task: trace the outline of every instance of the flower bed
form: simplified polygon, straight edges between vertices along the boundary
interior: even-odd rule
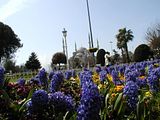
[[[45,69],[40,70],[38,74],[34,77],[27,81],[22,78],[18,79],[17,82],[10,82],[4,78],[4,69],[0,67],[0,119],[33,120],[45,119],[50,120],[64,120],[62,119],[71,120],[105,120],[120,119],[118,120],[139,119],[160,119],[160,76],[160,60],[156,60],[152,61],[148,61],[137,63],[111,66],[109,67],[95,67],[95,70],[91,71],[87,69],[85,69],[79,73],[77,73],[73,70],[69,70],[64,72],[60,71],[53,71],[47,75]]]

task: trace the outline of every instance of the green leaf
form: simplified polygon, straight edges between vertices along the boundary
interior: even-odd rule
[[[137,120],[144,120],[145,116],[145,114],[143,113],[145,113],[144,109],[145,111],[144,106],[144,102],[142,102],[138,101],[137,106],[136,116]]]
[[[76,120],[77,117],[77,113],[76,112],[68,119],[71,120]]]
[[[124,105],[123,102],[123,100],[120,104],[120,106],[118,112],[118,116],[121,112],[122,108],[124,108],[123,105]]]
[[[105,98],[105,108],[109,107],[107,106],[108,104],[108,100],[110,96],[110,94],[108,93]]]
[[[26,100],[19,109],[20,112],[24,110],[26,106],[26,105],[31,99],[31,98],[27,100]]]
[[[114,110],[117,110],[121,102],[122,97],[122,93],[120,93],[117,98],[114,105]]]
[[[33,89],[31,89],[28,95],[26,100],[30,99],[31,98],[34,91],[35,91],[34,87]]]

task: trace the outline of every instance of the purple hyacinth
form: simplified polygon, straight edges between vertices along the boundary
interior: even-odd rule
[[[63,81],[63,79],[64,77],[62,72],[58,72],[54,74],[51,81],[50,86],[50,92],[54,93],[55,92],[59,89],[60,86]]]
[[[140,78],[138,77],[136,81],[137,85],[141,88],[146,86],[147,84],[147,78],[146,77],[142,78]]]
[[[83,73],[82,75],[81,73],[81,79],[84,79],[80,81],[84,81],[82,83],[82,93],[81,97],[80,104],[77,110],[77,120],[92,120],[92,119],[96,120],[100,120],[99,112],[101,107],[101,97],[98,90],[97,86],[93,83],[92,79],[91,74],[87,73]]]
[[[67,70],[65,73],[65,79],[69,80],[71,77],[76,77],[76,73],[75,70]]]
[[[38,75],[41,82],[41,85],[45,87],[46,90],[48,88],[48,84],[47,73],[44,68],[40,70]]]
[[[92,81],[92,72],[88,70],[85,71],[81,72],[80,72],[79,76],[80,80],[80,86],[82,87],[83,84],[87,81]]]
[[[102,72],[101,71],[101,67],[100,66],[96,66],[95,69],[96,73]]]
[[[149,76],[148,79],[150,90],[155,93],[156,92],[157,92],[160,90],[159,86],[160,88],[159,81],[160,83],[159,78],[159,77],[153,74]]]
[[[150,89],[152,92],[158,92],[160,90],[159,86],[160,87],[159,83],[160,85],[159,77],[160,79],[160,67],[156,68],[152,67],[154,66],[152,65],[149,66],[148,77],[148,81]]]
[[[20,78],[17,80],[17,84],[21,86],[24,86],[25,84],[25,80],[22,78]]]
[[[100,79],[103,83],[106,79],[107,71],[105,70],[103,70],[99,72]]]
[[[49,73],[49,80],[53,79],[52,78],[55,73],[56,72],[52,71]]]
[[[113,83],[116,85],[122,85],[123,83],[124,82],[120,80],[118,75],[119,73],[117,71],[113,70],[112,71],[111,76],[112,74]]]
[[[38,111],[46,107],[48,103],[49,98],[48,100],[48,95],[46,91],[42,90],[38,90],[34,92],[31,99],[32,103],[32,109],[36,111]]]
[[[138,87],[136,83],[132,81],[127,81],[127,82],[123,90],[123,93],[127,100],[127,103],[129,107],[131,110],[135,110],[137,102],[138,102]]]
[[[0,87],[3,86],[4,80],[4,70],[1,66],[0,68]]]
[[[65,73],[65,79],[68,80],[72,77],[72,70],[67,70]]]
[[[128,71],[126,71],[125,74],[126,82],[129,81],[131,81],[136,82],[139,75],[140,75],[139,72],[133,69],[134,70]]]
[[[36,77],[31,78],[29,82],[31,85],[39,85],[40,87],[41,83],[40,80],[38,76],[34,76]]]
[[[70,111],[74,110],[75,104],[75,103],[72,97],[70,96],[63,95],[65,94],[61,92],[56,92],[49,95],[49,105],[53,105],[56,113],[62,112],[63,113],[67,113],[65,112]]]

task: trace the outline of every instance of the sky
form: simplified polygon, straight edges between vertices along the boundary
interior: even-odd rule
[[[0,21],[10,26],[17,35],[21,39],[21,43],[23,43],[23,47],[18,50],[15,55],[16,64],[18,65],[25,64],[31,54],[31,52],[35,52],[43,67],[49,66],[51,62],[52,56],[57,52],[62,52],[62,39],[63,37],[62,32],[64,27],[67,31],[67,37],[68,53],[70,58],[75,50],[75,43],[77,44],[77,48],[83,47],[88,48],[88,36],[89,30],[87,10],[86,4],[86,0],[0,0]],[[160,0],[88,0],[89,2],[90,11],[93,36],[94,46],[97,47],[97,39],[99,42],[99,48],[105,49],[106,51],[110,51],[114,49],[118,50],[116,46],[116,34],[118,34],[118,30],[125,27],[132,30],[134,37],[134,39],[128,43],[129,51],[134,52],[135,48],[140,44],[145,43],[146,45],[145,34],[148,28],[153,26],[158,23],[160,23],[160,13],[159,15],[160,7]]]

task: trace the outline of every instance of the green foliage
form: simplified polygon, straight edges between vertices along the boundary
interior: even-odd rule
[[[128,53],[128,48],[127,43],[132,40],[134,36],[133,37],[133,33],[130,29],[128,30],[125,28],[121,28],[123,29],[119,29],[119,33],[116,35],[117,41],[117,47],[122,50],[124,49],[126,54],[126,58],[127,62],[130,62],[130,59]],[[122,53],[122,57],[123,55],[125,53]]]
[[[33,70],[37,70],[42,67],[41,66],[41,65],[39,61],[35,52],[32,52],[30,58],[29,56],[29,60],[25,62],[27,63],[25,64],[26,68],[33,71]]]
[[[153,52],[151,51],[150,47],[145,44],[142,44],[140,45],[135,49],[134,54],[134,61],[136,62],[140,62],[148,59],[152,57],[153,56]]]
[[[10,59],[6,59],[4,65],[5,70],[8,74],[11,70],[14,74],[16,72],[16,68],[15,63],[14,61]]]
[[[14,53],[18,50],[17,49],[21,48],[23,46],[20,42],[20,40],[16,34],[14,32],[11,27],[7,25],[2,23],[1,21],[0,24],[0,63],[2,58],[3,57],[7,58],[9,57]]]
[[[148,43],[148,44],[150,47],[154,52],[155,59],[156,58],[160,58],[160,24],[156,24],[156,25],[149,28],[148,29],[146,33],[146,39]]]
[[[61,52],[58,52],[54,54],[52,58],[52,61],[51,66],[53,66],[57,64],[59,64],[59,68],[61,63],[66,64],[67,63],[67,59],[65,54]]]

